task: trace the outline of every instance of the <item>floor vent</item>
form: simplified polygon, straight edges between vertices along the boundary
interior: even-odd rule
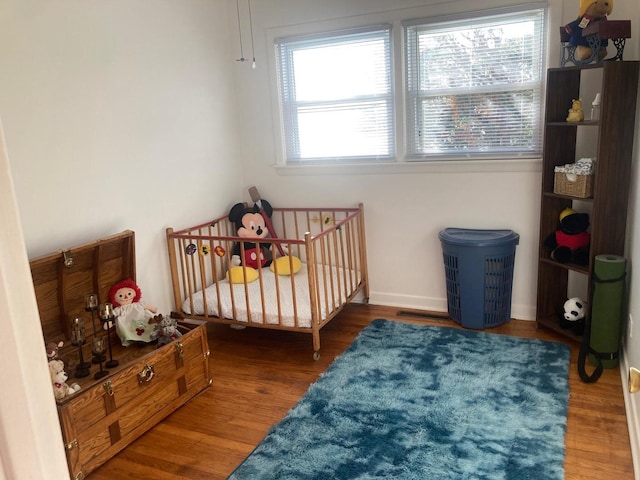
[[[428,319],[445,320],[452,320],[448,314],[442,314],[423,312],[418,312],[402,310],[398,310],[396,315],[402,317],[415,317]]]

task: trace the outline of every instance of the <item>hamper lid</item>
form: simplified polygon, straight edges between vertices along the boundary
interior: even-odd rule
[[[497,230],[479,229],[447,228],[439,233],[439,237],[442,242],[447,242],[451,244],[473,246],[493,246],[507,244],[513,244],[517,245],[519,241],[519,235],[511,230],[503,229]]]

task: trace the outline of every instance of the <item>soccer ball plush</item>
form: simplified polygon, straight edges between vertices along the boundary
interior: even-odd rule
[[[565,301],[563,308],[564,311],[560,323],[561,327],[567,329],[572,329],[576,334],[580,335],[584,332],[585,302],[578,297],[573,297]]]

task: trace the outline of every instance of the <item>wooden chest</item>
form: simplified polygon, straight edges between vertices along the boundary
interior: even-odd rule
[[[65,362],[66,371],[69,376],[67,383],[78,383],[82,389],[72,395],[56,400],[71,478],[82,479],[168,415],[209,386],[211,382],[208,365],[209,353],[205,323],[188,320],[178,322],[182,337],[157,349],[155,344],[137,344],[123,348],[113,328],[110,333],[111,354],[106,355],[119,362],[117,366],[108,368],[109,373],[98,379],[93,378],[100,369],[107,370],[105,365],[92,365],[89,377],[74,378],[74,371],[79,361],[79,347],[71,345],[70,319],[76,316],[83,316],[87,340],[82,350],[84,361],[91,360],[91,341],[94,335],[106,335],[96,314],[84,310],[85,294],[97,293],[100,303],[106,302],[110,286],[126,277],[135,280],[134,232],[126,231],[117,235],[34,259],[30,263],[45,342],[65,342],[59,354]]]

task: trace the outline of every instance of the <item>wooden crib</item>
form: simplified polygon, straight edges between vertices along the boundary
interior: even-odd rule
[[[259,241],[267,245],[273,259],[281,259],[267,267],[257,267],[257,279],[252,281],[245,272],[230,283],[227,273],[232,267],[231,253],[235,244],[247,239],[236,236],[233,224],[226,215],[203,224],[177,231],[166,229],[175,308],[189,318],[212,322],[311,333],[313,339],[314,359],[319,359],[320,341],[320,330],[362,291],[364,302],[368,302],[369,293],[363,204],[355,208],[274,208],[271,219],[276,235]],[[300,269],[292,275],[284,274],[286,270],[294,270],[297,265]]]

